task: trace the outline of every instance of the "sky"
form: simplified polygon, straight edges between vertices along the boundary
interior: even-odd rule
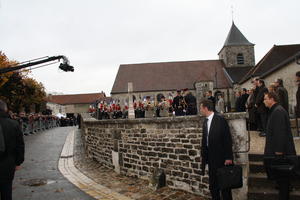
[[[94,93],[103,91],[109,96],[120,64],[179,61],[202,60],[218,59],[218,53],[221,49],[232,24],[232,18],[235,24],[248,40],[255,44],[256,63],[275,45],[295,44],[300,43],[300,16],[299,12],[300,6],[300,0],[168,0],[25,0],[0,0],[0,51],[4,52],[10,60],[21,62],[47,56],[65,55],[69,60],[75,71],[66,73],[58,69],[59,63],[33,70],[30,76],[43,83],[47,92],[55,92],[67,94]]]

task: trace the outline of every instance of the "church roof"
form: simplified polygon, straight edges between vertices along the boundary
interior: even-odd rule
[[[229,46],[246,45],[255,45],[251,43],[246,39],[246,38],[235,25],[234,22],[233,22],[230,30],[227,36],[226,40],[224,44],[224,46]]]
[[[243,77],[253,68],[253,66],[249,66],[247,67],[225,67],[224,69],[229,77],[229,78],[232,83],[236,83],[240,82]]]
[[[249,78],[258,76],[262,78],[273,72],[277,70],[281,67],[287,64],[287,62],[293,61],[296,54],[297,56],[300,52],[300,44],[293,44],[291,45],[274,45],[269,51],[256,65],[251,71],[250,70],[241,81],[241,83],[243,83],[249,79]]]
[[[170,62],[153,63],[135,64],[128,64],[120,65],[114,84],[112,89],[111,94],[122,93],[128,93],[128,82],[133,82],[133,92],[165,91],[169,91],[186,88],[194,89],[194,84],[199,81],[213,81],[217,80],[217,84],[216,88],[226,88],[230,87],[230,83],[227,78],[223,70],[225,66],[222,60],[202,60],[198,61],[192,61]]]

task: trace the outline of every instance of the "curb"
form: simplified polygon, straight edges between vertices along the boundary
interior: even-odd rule
[[[73,158],[74,154],[74,140],[75,132],[73,129],[68,135],[64,144],[58,164],[58,168],[62,175],[66,178],[73,184],[81,190],[96,199],[101,200],[132,200],[132,199],[128,197],[115,192],[108,188],[104,186],[99,184],[93,180],[86,176],[74,166],[74,162]]]

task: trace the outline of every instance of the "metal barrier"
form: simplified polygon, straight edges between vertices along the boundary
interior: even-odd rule
[[[28,120],[20,119],[20,124],[23,134],[26,135],[37,133],[41,132],[47,129],[56,128],[54,127],[59,127],[59,120],[50,118],[37,118],[39,119],[31,120],[30,119]]]

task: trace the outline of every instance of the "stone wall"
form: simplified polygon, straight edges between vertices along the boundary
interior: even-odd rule
[[[85,142],[85,146],[88,156],[104,164],[108,167],[124,175],[137,177],[148,180],[156,168],[163,169],[166,176],[166,182],[169,187],[184,190],[204,196],[209,196],[208,183],[208,176],[200,176],[200,166],[201,162],[200,151],[200,146],[202,135],[202,124],[203,118],[199,116],[192,116],[188,117],[164,118],[143,119],[103,120],[98,121],[85,118],[83,121],[83,126]],[[245,122],[243,118],[243,114],[226,114],[231,130],[234,143],[233,151],[243,151],[247,150],[247,138]],[[244,172],[248,170],[248,153],[235,153],[236,162],[244,167]],[[247,186],[242,190],[237,190],[235,195],[242,196],[247,192]],[[247,185],[247,173],[245,173],[244,183]]]

